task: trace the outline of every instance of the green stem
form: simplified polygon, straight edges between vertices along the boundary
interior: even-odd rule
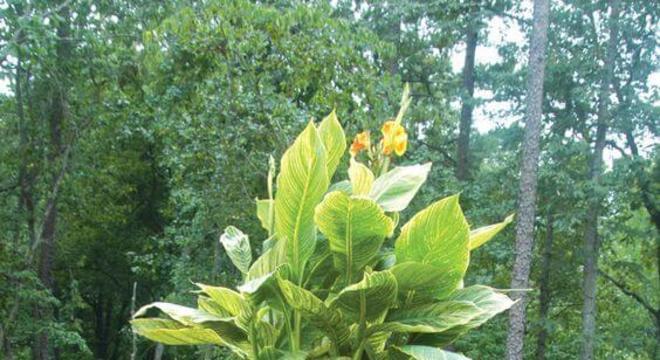
[[[366,296],[363,290],[360,294],[360,316],[358,332],[359,345],[355,353],[354,352],[353,360],[361,360],[362,356],[365,339],[366,325]]]
[[[250,325],[250,332],[249,336],[250,338],[250,342],[252,346],[253,355],[254,359],[258,359],[259,350],[258,349],[257,339],[256,334],[256,330],[254,324],[254,320]]]
[[[295,351],[299,350],[300,348],[300,338],[301,332],[300,334],[301,326],[301,314],[295,310],[294,314],[294,318],[295,324],[294,323],[295,329],[294,327],[295,341],[296,341],[295,346]]]
[[[390,163],[390,157],[386,155],[381,168],[380,175],[381,175],[385,174],[388,170]]]
[[[296,351],[295,347],[296,345],[294,334],[291,327],[291,320],[289,316],[289,314],[282,298],[278,295],[278,299],[282,307],[285,327],[287,333],[289,338],[289,345],[291,352]]]

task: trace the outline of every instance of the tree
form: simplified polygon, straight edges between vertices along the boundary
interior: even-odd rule
[[[602,195],[599,187],[603,164],[603,153],[606,143],[606,136],[609,124],[609,111],[608,106],[617,52],[618,34],[619,0],[611,0],[609,5],[610,9],[609,26],[609,38],[605,52],[606,56],[603,67],[598,103],[596,134],[593,152],[591,156],[588,175],[592,188],[592,193],[589,199],[585,226],[584,245],[583,296],[584,300],[582,313],[583,319],[583,340],[581,356],[583,360],[593,360],[596,325],[596,301],[599,247],[598,228]]]
[[[539,306],[540,310],[539,316],[541,321],[541,329],[538,335],[537,341],[536,356],[537,360],[544,360],[545,358],[548,333],[545,323],[548,318],[551,296],[550,291],[550,273],[552,265],[554,234],[554,220],[551,208],[548,208],[546,218],[546,226],[545,237],[543,246],[542,265],[541,276],[539,280],[540,284]]]
[[[511,283],[511,289],[524,289],[528,287],[534,236],[534,230],[536,203],[537,177],[539,153],[539,141],[541,129],[543,96],[543,86],[545,66],[545,51],[549,18],[549,0],[535,0],[534,4],[533,23],[530,44],[528,71],[525,123],[525,134],[522,151],[521,174],[519,188],[518,220],[516,227],[516,254]],[[509,315],[509,330],[507,340],[507,358],[518,360],[523,358],[523,338],[525,330],[525,316],[526,296],[524,292],[513,292],[513,299],[521,299],[512,309]]]
[[[463,92],[459,126],[459,133],[457,141],[456,172],[457,179],[464,181],[469,177],[469,159],[470,153],[469,149],[470,141],[470,135],[472,124],[472,117],[474,105],[474,93],[475,79],[474,75],[475,69],[475,60],[479,29],[478,24],[478,19],[476,15],[479,10],[477,1],[472,6],[470,14],[472,15],[467,24],[465,38],[466,48],[464,64],[462,75],[463,87]]]

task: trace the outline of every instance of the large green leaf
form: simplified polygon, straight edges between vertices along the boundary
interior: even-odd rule
[[[356,198],[339,191],[327,194],[315,212],[315,220],[319,229],[328,239],[336,268],[342,273],[347,284],[351,284],[353,275],[362,269],[378,252],[386,236],[390,235],[393,230],[393,222],[374,201],[366,198]]]
[[[466,324],[471,320],[480,315],[481,311],[477,306],[470,302],[466,301],[448,301],[440,303],[399,309],[390,313],[383,324],[375,325],[370,329],[370,332],[386,331],[408,333],[439,333],[460,325]]]
[[[306,262],[313,253],[316,240],[316,231],[313,219],[314,209],[326,192],[329,182],[327,174],[326,152],[314,124],[310,122],[294,143],[284,154],[281,163],[281,168],[277,182],[277,192],[275,200],[275,232],[279,241],[286,242],[287,259],[294,277],[300,280]]]
[[[392,306],[396,303],[397,295],[397,285],[396,280],[390,271],[381,271],[379,272],[365,272],[364,277],[360,282],[349,286],[340,291],[338,295],[330,301],[330,307],[339,309],[345,314],[354,320],[360,317],[361,313],[367,321],[373,321],[381,317]]]
[[[344,131],[338,119],[334,110],[328,116],[323,119],[319,125],[318,131],[326,151],[327,175],[329,179],[331,179],[346,149],[346,140]]]
[[[474,250],[485,243],[491,239],[496,235],[510,223],[513,221],[514,215],[510,215],[502,222],[483,227],[470,231],[469,237],[470,239],[470,250]]]
[[[416,343],[438,346],[445,346],[470,330],[479,326],[496,315],[510,308],[515,302],[503,294],[487,286],[476,285],[457,290],[446,299],[449,301],[472,302],[480,311],[478,315],[474,317],[464,324],[452,328],[440,334],[427,334],[417,338]]]
[[[388,172],[377,178],[374,182],[369,195],[373,199],[386,211],[391,212],[396,212],[404,210],[408,205],[421,186],[426,180],[431,167],[431,163],[427,163],[422,165],[417,165],[396,167]]]
[[[404,226],[395,244],[395,253],[398,263],[411,262],[416,262],[433,266],[437,271],[437,276],[442,279],[436,295],[440,297],[448,295],[461,284],[469,262],[469,243],[468,226],[458,202],[458,194],[438,201],[418,213]]]
[[[220,241],[232,262],[243,274],[247,274],[252,262],[252,257],[250,245],[247,234],[246,235],[238,229],[232,226],[228,226],[220,237]]]
[[[350,332],[347,326],[343,323],[342,316],[339,310],[328,308],[323,301],[316,297],[313,293],[298,286],[289,281],[282,279],[278,279],[279,286],[282,294],[288,304],[320,329],[333,341],[338,345],[345,343],[349,339]]]
[[[353,196],[354,195],[368,195],[372,188],[374,181],[374,175],[368,167],[351,158],[349,167],[348,172]]]
[[[420,360],[470,360],[470,359],[460,354],[455,353],[432,347],[427,346],[415,345],[405,345],[400,347],[396,347],[397,351],[407,356],[411,359]]]
[[[134,331],[140,335],[154,341],[162,343],[166,345],[197,345],[206,344],[225,345],[225,343],[219,335],[212,329],[195,327],[187,327],[173,320],[152,318],[147,318],[143,319],[132,319],[131,324]]]

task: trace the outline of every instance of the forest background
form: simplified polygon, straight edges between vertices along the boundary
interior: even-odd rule
[[[255,216],[255,198],[264,196],[269,154],[278,158],[310,118],[320,119],[334,108],[349,137],[366,128],[377,134],[381,123],[396,114],[403,85],[409,82],[413,100],[404,123],[409,135],[409,148],[401,163],[434,162],[431,176],[401,221],[434,199],[460,192],[462,208],[475,226],[495,223],[518,209],[519,185],[524,140],[529,46],[532,29],[533,3],[507,0],[359,1],[249,1],[245,0],[163,1],[18,0],[0,2],[0,355],[7,359],[210,359],[224,356],[219,349],[166,347],[135,338],[128,323],[135,307],[157,300],[192,303],[192,281],[233,286],[240,278],[217,239],[225,226],[238,223],[256,245],[267,237]],[[526,359],[660,359],[660,177],[658,137],[660,77],[658,48],[660,5],[653,1],[617,0],[604,1],[552,0],[549,12],[542,104],[536,202],[523,353]],[[510,289],[517,251],[514,225],[473,254],[466,284],[480,283]],[[507,357],[508,314],[502,315],[460,340],[453,349],[478,360]]]

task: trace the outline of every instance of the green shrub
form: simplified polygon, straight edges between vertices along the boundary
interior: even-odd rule
[[[244,281],[236,290],[199,284],[198,309],[158,302],[145,306],[136,313],[132,325],[136,332],[152,340],[171,345],[213,344],[228,348],[241,359],[319,359],[323,358],[416,359],[461,359],[465,357],[440,349],[461,335],[510,307],[513,301],[490,287],[478,285],[463,288],[463,280],[469,261],[470,251],[489,240],[511,220],[471,231],[459,205],[458,194],[439,200],[418,213],[400,229],[392,250],[383,243],[394,236],[401,210],[405,209],[427,177],[431,164],[389,168],[390,160],[405,153],[408,138],[400,121],[410,101],[405,90],[399,115],[383,125],[383,140],[372,145],[368,131],[357,135],[352,145],[348,180],[330,183],[347,148],[343,129],[333,111],[317,126],[311,121],[282,157],[273,197],[274,160],[268,178],[269,199],[257,200],[257,216],[271,236],[263,244],[263,254],[253,262],[248,237],[235,227],[228,227],[220,239],[234,265],[243,273]],[[157,310],[166,317],[145,317],[148,313]]]

